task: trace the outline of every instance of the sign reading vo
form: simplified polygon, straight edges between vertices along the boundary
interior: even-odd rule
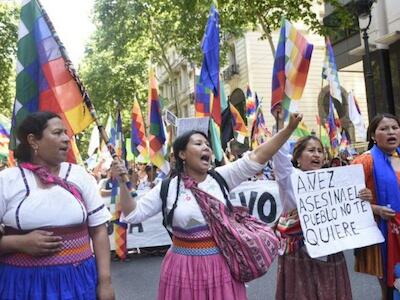
[[[244,182],[230,192],[230,199],[233,205],[237,206],[242,205],[240,206],[248,207],[250,214],[260,219],[271,226],[276,222],[280,215],[282,210],[281,201],[280,203],[278,186],[275,181],[263,180],[258,180],[256,181],[248,181]]]

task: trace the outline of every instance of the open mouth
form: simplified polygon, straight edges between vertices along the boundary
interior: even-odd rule
[[[199,158],[204,162],[205,162],[209,163],[210,159],[210,156],[206,154],[203,155]]]
[[[62,147],[58,149],[62,152],[67,152],[68,150],[68,146],[64,147]]]
[[[397,141],[398,140],[394,137],[391,137],[387,139],[387,142],[390,143],[396,143]]]

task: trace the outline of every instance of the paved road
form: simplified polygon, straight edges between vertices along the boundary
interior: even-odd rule
[[[156,256],[139,256],[135,255],[129,262],[112,262],[112,272],[113,284],[116,291],[117,300],[149,300],[156,299],[160,267],[162,257]],[[377,280],[372,276],[356,273],[352,270],[354,263],[354,259],[351,251],[347,251],[345,254],[349,270],[353,296],[353,300],[378,300],[380,295],[380,289]],[[247,292],[249,300],[263,300],[274,299],[276,279],[276,261],[267,274],[260,278],[248,284],[248,288]]]

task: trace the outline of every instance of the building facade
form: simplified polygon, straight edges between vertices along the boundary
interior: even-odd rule
[[[221,75],[225,84],[225,91],[230,102],[238,108],[240,112],[244,113],[247,84],[254,94],[255,91],[261,101],[267,125],[271,130],[274,120],[270,113],[272,74],[274,59],[269,42],[261,39],[261,33],[257,31],[245,32],[243,37],[232,41],[232,46],[227,65],[221,67]],[[326,81],[321,80],[322,68],[325,56],[325,42],[323,37],[309,32],[303,24],[294,24],[314,46],[307,82],[304,90],[302,99],[298,102],[298,110],[304,114],[304,120],[309,129],[314,129],[317,133],[316,116],[320,117],[324,122],[329,110],[329,88]],[[170,100],[170,108],[173,109],[173,104],[174,90],[173,85],[177,86],[175,93],[179,106],[179,117],[185,117],[194,116],[194,102],[195,74],[199,75],[199,70],[178,55],[174,49],[170,49],[169,54],[172,62],[177,62],[174,66],[176,74],[173,82],[164,68],[158,68],[160,95]],[[348,116],[347,94],[351,90],[358,101],[365,123],[368,119],[368,113],[366,101],[363,68],[361,61],[357,61],[339,70],[339,79],[342,87],[343,103],[334,102],[343,127],[348,130],[353,141],[357,141],[352,124]],[[272,37],[275,45],[277,44],[280,32],[275,32]],[[323,10],[319,14],[323,16]]]
[[[374,116],[378,113],[387,112],[400,116],[400,4],[398,0],[358,0],[354,1],[346,0],[342,0],[342,3],[346,5],[351,12],[356,16],[353,28],[344,32],[339,30],[336,38],[333,42],[339,68],[347,68],[357,62],[361,62],[364,67],[364,80],[366,84],[366,92],[368,100],[368,109],[370,118]],[[328,7],[326,16],[324,20],[329,25],[335,23],[335,12]],[[364,39],[365,33],[367,33],[370,58],[366,55]],[[368,59],[371,64],[371,77],[368,79]]]

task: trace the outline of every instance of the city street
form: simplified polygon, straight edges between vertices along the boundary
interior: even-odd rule
[[[144,256],[134,255],[129,262],[112,262],[112,277],[117,299],[120,300],[130,299],[135,300],[147,300],[156,299],[159,275],[161,261],[163,257],[157,256]],[[354,300],[376,300],[380,299],[380,289],[376,278],[371,276],[353,272],[353,266],[354,262],[353,251],[347,251],[345,254],[349,270],[353,295]],[[262,277],[248,284],[248,300],[257,300],[274,299],[276,279],[276,260],[269,272]]]

